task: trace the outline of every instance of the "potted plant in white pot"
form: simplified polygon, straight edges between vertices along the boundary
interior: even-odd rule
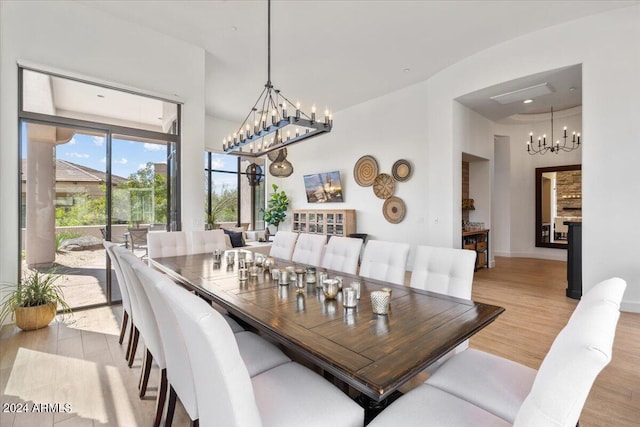
[[[264,215],[264,220],[267,224],[275,226],[277,231],[279,224],[284,221],[289,204],[289,200],[284,190],[278,191],[278,187],[276,184],[272,184],[273,193],[272,193],[267,205],[267,209],[261,209]],[[267,225],[265,232],[268,241],[269,229]]]
[[[59,305],[66,314],[71,312],[69,305],[65,301],[62,289],[55,283],[61,276],[53,271],[42,273],[34,269],[28,273],[17,286],[5,286],[5,290],[11,288],[0,304],[0,324],[3,324],[8,316],[15,317],[16,325],[23,330],[33,330],[45,327],[52,321],[56,314]]]

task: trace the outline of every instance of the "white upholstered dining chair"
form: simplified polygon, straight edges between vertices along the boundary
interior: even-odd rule
[[[326,236],[319,234],[300,233],[297,239],[291,260],[296,263],[300,263],[318,267],[320,265],[326,243]]]
[[[427,246],[418,246],[416,252],[410,283],[411,287],[465,299],[470,300],[471,298],[476,256],[476,252],[469,250]],[[427,371],[432,372],[455,353],[459,353],[468,348],[468,340],[466,340],[429,367]]]
[[[188,253],[186,233],[181,231],[166,232],[164,231],[154,231],[147,234],[148,254],[148,258],[150,259],[162,257],[167,257],[185,255]]]
[[[296,241],[298,237],[298,233],[291,232],[287,231],[278,231],[275,235],[273,239],[273,243],[271,247],[269,255],[272,257],[287,261],[291,260],[295,247]]]
[[[406,264],[410,247],[409,244],[375,240],[369,240],[365,247],[359,274],[364,277],[399,284],[404,284]]]
[[[192,368],[187,353],[186,345],[171,306],[172,302],[167,296],[166,287],[176,287],[178,292],[189,293],[177,285],[167,276],[143,264],[136,264],[133,268],[146,292],[154,312],[159,328],[166,361],[166,378],[169,389],[169,399],[166,418],[166,425],[170,425],[174,413],[177,397],[182,402],[186,411],[193,422],[199,419]],[[273,344],[255,334],[242,329],[238,330],[233,327],[238,324],[227,317],[223,316],[234,335],[242,358],[250,375],[254,376],[279,365],[290,362],[289,358]],[[214,309],[207,304],[198,304],[202,316]]]
[[[408,426],[429,425],[440,425],[438,420],[448,420],[441,425],[454,426],[494,426],[539,427],[543,426],[562,427],[574,427],[577,423],[588,394],[597,376],[610,360],[617,322],[619,318],[619,300],[627,284],[622,280],[614,278],[594,286],[595,297],[582,300],[567,324],[557,336],[538,371],[508,360],[480,351],[469,349],[453,357],[422,385],[406,394],[379,415],[369,426],[376,427],[398,425]]]
[[[418,246],[416,252],[410,283],[412,287],[465,299],[471,299],[472,288],[476,255],[475,251],[459,249],[425,246]]]
[[[136,297],[138,310],[136,318],[137,326],[146,348],[143,359],[139,388],[139,395],[142,399],[146,394],[152,364],[155,360],[160,370],[160,377],[158,389],[156,412],[154,427],[159,426],[166,398],[167,385],[166,372],[166,361],[160,333],[156,317],[147,293],[134,269],[134,268],[146,265],[135,256],[131,252],[117,254],[124,274],[131,285],[132,292]],[[135,349],[130,360],[135,356]]]
[[[129,323],[131,323],[130,331],[133,331],[134,326],[133,321],[131,303],[127,286],[123,273],[118,260],[113,251],[113,248],[120,245],[104,240],[103,244],[115,272],[122,300],[123,315],[119,340],[119,344],[123,343],[125,333]],[[129,340],[131,342],[131,336]]]
[[[210,309],[204,314],[206,303],[176,287],[167,287],[166,294],[172,303],[171,308],[174,312],[187,347],[187,351],[194,374],[195,388],[201,426],[309,426],[363,426],[363,409],[322,377],[294,362],[285,363],[251,377],[242,358],[237,344],[231,331],[218,312]],[[320,407],[328,410],[318,411]]]
[[[131,252],[121,246],[117,245],[111,247],[112,251],[119,266],[120,266],[123,282],[127,290],[130,302],[132,324],[131,324],[129,340],[125,356],[129,367],[131,367],[135,358],[140,332],[137,324],[142,321],[137,319],[142,316],[139,313],[140,310],[135,290],[133,289],[136,284],[131,282],[128,274],[125,274],[125,270],[123,265],[122,256],[131,253]]]
[[[322,267],[330,270],[339,271],[348,274],[356,274],[358,267],[358,263],[363,242],[361,238],[354,238],[334,236],[330,238],[325,250],[321,264]]]
[[[215,249],[224,250],[228,249],[225,234],[222,229],[218,229],[214,230],[195,230],[188,233],[187,236],[188,251],[190,254],[213,253]]]

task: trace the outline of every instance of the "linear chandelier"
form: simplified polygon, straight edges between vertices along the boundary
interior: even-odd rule
[[[271,152],[299,142],[331,131],[333,123],[332,114],[326,109],[322,120],[317,121],[315,105],[312,107],[310,116],[303,112],[300,107],[300,103],[293,104],[282,92],[274,87],[271,81],[271,0],[268,0],[268,48],[267,81],[260,95],[245,119],[236,131],[223,140],[223,151],[229,154],[240,155],[250,157],[259,157]]]
[[[533,132],[530,133],[527,143],[527,152],[531,155],[539,154],[543,155],[549,152],[557,154],[561,151],[568,152],[578,149],[580,145],[580,133],[573,132],[571,140],[567,141],[568,137],[567,132],[567,128],[565,125],[563,129],[562,144],[559,139],[554,142],[554,133],[553,126],[554,128],[553,107],[551,107],[551,136],[550,143],[547,145],[547,135],[545,134],[537,138],[537,146],[534,142],[533,137]]]

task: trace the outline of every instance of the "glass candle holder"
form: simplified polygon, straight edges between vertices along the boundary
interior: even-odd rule
[[[348,287],[343,288],[343,306],[346,308],[352,308],[356,307],[357,303],[357,294],[355,289],[350,287]]]

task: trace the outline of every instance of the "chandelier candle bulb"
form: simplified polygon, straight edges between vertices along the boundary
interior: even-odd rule
[[[564,135],[563,135],[566,139],[567,135],[567,128],[565,125],[563,129]]]
[[[296,107],[296,118],[299,119],[300,117],[300,104],[301,103],[297,102]]]
[[[311,115],[311,121],[314,122],[315,122],[316,118],[316,109],[315,105],[312,106]]]
[[[296,128],[296,137],[300,136],[299,135],[299,128]]]
[[[282,107],[282,114],[283,118],[286,118],[287,116],[287,111],[286,104],[287,103],[283,102]]]
[[[324,120],[325,120],[325,124],[329,124],[329,112],[327,108],[325,111]]]
[[[273,111],[272,109],[272,114],[271,118],[272,120],[272,124],[276,125],[276,117],[277,113],[275,109]]]

